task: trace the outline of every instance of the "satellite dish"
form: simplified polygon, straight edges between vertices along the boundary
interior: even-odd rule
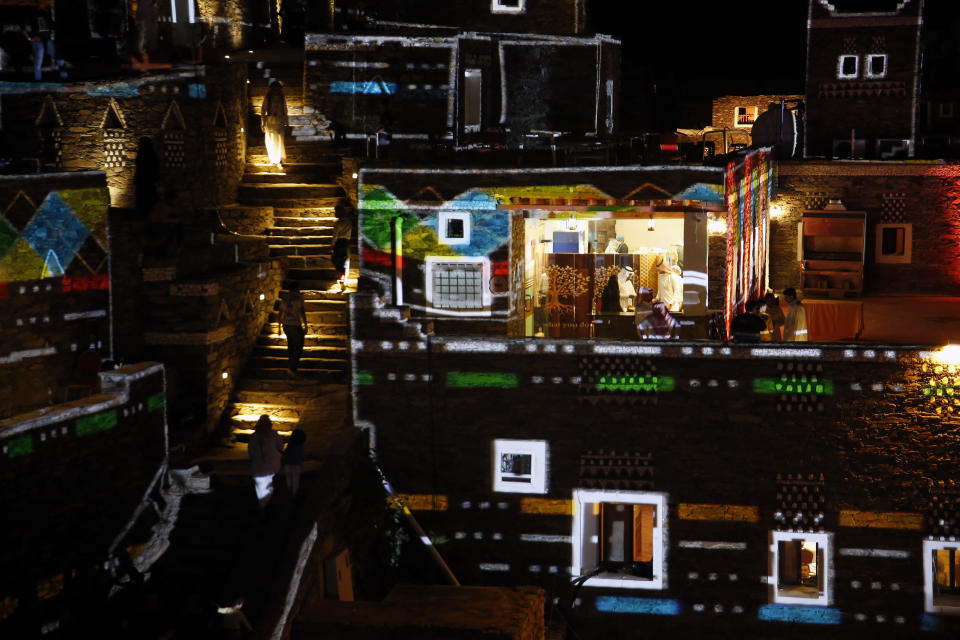
[[[751,131],[752,142],[753,146],[769,146],[774,148],[774,156],[778,159],[792,158],[796,152],[797,148],[798,129],[796,115],[793,111],[787,109],[784,104],[770,103],[768,109],[757,117]]]

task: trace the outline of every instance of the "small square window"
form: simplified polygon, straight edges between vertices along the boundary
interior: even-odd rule
[[[925,611],[929,613],[937,613],[960,614],[960,543],[927,540],[923,542]]]
[[[465,245],[470,244],[470,212],[440,212],[438,222],[438,237],[440,242],[450,245]]]
[[[841,55],[838,60],[837,79],[854,79],[858,77],[859,67],[859,56],[853,55]]]
[[[493,490],[498,492],[547,494],[546,470],[547,441],[503,440],[495,440],[493,444]]]
[[[667,529],[666,525],[667,497],[663,493],[576,489],[574,493],[574,518],[572,574],[582,586],[664,590],[667,586],[665,552],[667,545]]]
[[[878,79],[885,77],[887,69],[886,70],[887,56],[884,54],[870,54],[866,56],[866,61],[865,78]]]
[[[775,531],[771,535],[771,570],[772,602],[780,604],[827,605],[831,604],[832,580],[831,534]]]
[[[895,223],[893,224],[878,224],[876,232],[876,263],[912,263],[912,224],[906,223]]]
[[[754,106],[749,107],[743,106],[739,106],[735,108],[735,112],[734,127],[752,127],[756,119],[758,112],[758,107]]]
[[[521,14],[525,12],[525,0],[491,0],[491,13]]]

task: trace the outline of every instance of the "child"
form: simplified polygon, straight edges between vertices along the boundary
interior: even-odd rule
[[[283,453],[283,465],[288,488],[293,496],[296,496],[299,486],[299,482],[303,458],[304,446],[306,435],[302,429],[297,428],[293,430],[289,441]]]

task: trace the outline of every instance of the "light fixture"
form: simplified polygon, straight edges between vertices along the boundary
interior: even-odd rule
[[[264,301],[265,299],[265,294],[261,293],[260,295],[259,293],[259,299],[260,301]]]
[[[255,52],[252,50],[248,50],[248,54],[252,54]]]
[[[241,134],[242,133],[244,132],[244,128],[242,126],[240,129]]]
[[[353,174],[352,172],[352,179],[357,179],[358,177],[358,173],[354,172]]]
[[[654,231],[655,229],[655,222],[654,218],[653,213],[651,213],[648,220],[647,230],[650,231]]]
[[[229,54],[225,54],[224,57],[226,59],[230,59],[230,55]]]
[[[770,207],[770,218],[778,218],[785,213],[783,206],[779,205],[780,204],[775,204]]]
[[[726,221],[721,218],[712,218],[708,220],[707,228],[709,233],[721,234],[725,234],[727,228]]]
[[[221,375],[222,379],[225,380],[229,378],[229,375],[227,371],[223,371]]]

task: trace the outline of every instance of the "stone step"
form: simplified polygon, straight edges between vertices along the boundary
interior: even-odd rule
[[[309,232],[319,234],[323,231],[328,230],[332,231],[335,220],[335,218],[327,216],[308,215],[311,211],[307,211],[302,215],[292,216],[288,214],[293,212],[284,210],[279,211],[274,209],[274,225],[273,229],[278,231],[285,228],[290,229],[300,229]]]
[[[285,257],[292,258],[299,257],[303,258],[320,257],[330,258],[331,244],[328,238],[328,240],[305,245],[300,244],[294,245],[275,245],[271,244],[269,249],[271,257]],[[326,264],[318,266],[328,266]]]
[[[242,390],[270,390],[259,383],[269,381],[285,381],[297,385],[304,385],[314,383],[330,384],[345,383],[347,378],[345,369],[312,369],[308,370],[300,368],[298,378],[291,378],[285,361],[281,366],[274,368],[251,368],[238,385]]]
[[[322,292],[328,295],[344,297],[349,294],[335,290],[336,282],[336,273],[330,270],[329,275],[317,274],[310,274],[309,270],[297,270],[297,275],[305,277],[296,277],[288,273],[287,278],[293,280],[297,280],[305,290]],[[352,273],[348,273],[348,282],[353,278],[353,285],[356,285],[356,269],[351,269]],[[304,292],[305,300],[307,297],[306,291]]]
[[[341,325],[345,323],[346,318],[345,314],[347,310],[339,311],[307,311],[308,333],[314,326],[321,325]],[[279,313],[274,311],[269,314],[268,321],[276,324],[279,320]]]
[[[270,248],[288,246],[324,246],[328,247],[331,245],[332,229],[327,233],[319,232],[314,235],[309,235],[306,233],[294,233],[303,229],[301,226],[294,228],[284,228],[283,231],[290,232],[282,235],[274,233],[266,234]]]
[[[297,280],[301,282],[302,286],[305,281],[313,281],[318,280],[332,283],[337,277],[336,271],[331,267],[327,269],[315,267],[306,268],[302,267],[290,267],[287,271],[287,278]],[[331,284],[328,284],[321,288],[328,289]]]
[[[274,395],[282,393],[310,393],[316,391],[319,384],[346,384],[346,374],[342,372],[333,372],[324,377],[313,375],[309,377],[305,376],[294,379],[288,377],[285,368],[281,371],[278,371],[276,377],[244,378],[237,383],[237,391],[244,393],[252,392],[259,393],[270,393]]]
[[[252,412],[258,406],[271,407],[280,402],[296,411],[301,412],[307,407],[316,402],[322,392],[314,388],[291,387],[281,393],[263,390],[236,390],[234,396],[234,404],[243,405],[253,406],[247,412]]]
[[[342,313],[346,311],[347,305],[347,300],[343,294],[330,294],[330,297],[322,297],[318,296],[310,297],[304,296],[305,300],[305,308],[308,313],[313,312],[337,312]]]
[[[275,200],[292,199],[316,199],[339,198],[344,195],[342,188],[335,184],[325,184],[286,182],[277,184],[267,183],[240,184],[238,195],[239,199],[256,198],[270,198]]]
[[[275,354],[265,357],[251,357],[246,365],[245,374],[257,377],[259,371],[286,368],[288,361],[285,349],[281,350],[278,349]],[[330,358],[314,357],[305,352],[299,362],[299,371],[346,371],[346,358]]]
[[[327,251],[317,256],[319,252],[315,249],[312,255],[292,255],[282,256],[285,264],[288,269],[315,269],[335,273],[331,257]]]
[[[347,349],[346,329],[345,326],[342,335],[311,335],[306,337],[305,342],[305,348],[316,347],[322,347],[332,349]],[[258,336],[254,350],[264,347],[278,347],[285,350],[287,346],[287,341],[285,337],[275,333],[272,328],[266,330]]]
[[[246,423],[253,427],[261,415],[269,415],[276,429],[282,429],[284,425],[296,424],[301,418],[304,408],[292,403],[277,403],[285,399],[274,397],[272,403],[246,402],[234,400],[229,406],[224,415],[233,421]]]
[[[303,358],[327,358],[337,361],[344,361],[347,353],[346,344],[342,344],[334,346],[324,346],[306,345],[303,354]],[[250,358],[280,358],[282,359],[287,357],[287,345],[282,343],[273,345],[255,345],[251,354]]]
[[[336,185],[336,179],[341,175],[341,168],[339,163],[331,162],[293,163],[288,162],[284,165],[282,170],[276,168],[271,165],[247,165],[242,181],[246,183],[265,182],[287,182],[292,181],[302,183]]]
[[[311,162],[334,161],[339,162],[341,157],[349,154],[349,150],[345,150],[341,145],[332,145],[328,139],[318,141],[296,141],[286,140],[285,149],[290,162]],[[262,144],[247,146],[247,162],[268,163],[266,148]]]
[[[240,203],[245,205],[256,206],[273,206],[277,208],[296,209],[324,209],[329,208],[331,211],[342,199],[338,197],[324,198],[279,198],[263,193],[255,195],[244,195],[240,196]]]

